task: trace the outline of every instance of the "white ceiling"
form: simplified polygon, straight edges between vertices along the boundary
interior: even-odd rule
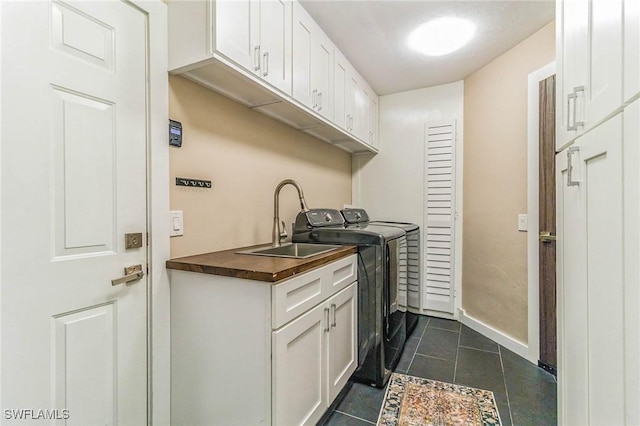
[[[375,91],[380,95],[427,87],[461,80],[482,67],[544,26],[555,18],[555,0],[514,0],[506,1],[484,0],[467,1],[453,0],[442,1],[430,0],[399,1],[341,0],[300,0],[305,8]],[[433,18],[447,15],[465,18],[477,23],[476,35],[467,46],[451,54],[439,57],[427,57],[408,49],[406,42],[409,33],[420,24]]]

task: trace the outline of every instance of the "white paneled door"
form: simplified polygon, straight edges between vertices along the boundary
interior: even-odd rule
[[[1,2],[2,106],[2,289],[1,297],[2,380],[2,424],[29,424],[49,418],[49,423],[73,425],[147,424],[147,288],[147,213],[146,154],[149,117],[147,96],[148,16],[129,2],[57,1],[15,2]],[[112,280],[125,276],[125,267],[141,264],[142,274],[130,274],[131,282],[113,285]],[[125,234],[139,234],[130,238],[131,248],[125,247]]]

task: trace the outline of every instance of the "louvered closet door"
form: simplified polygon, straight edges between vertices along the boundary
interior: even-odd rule
[[[454,263],[453,259],[455,182],[455,120],[435,122],[428,122],[426,126],[425,151],[425,229],[424,260],[425,276],[423,298],[423,307],[427,309],[449,313],[453,313],[454,305]]]

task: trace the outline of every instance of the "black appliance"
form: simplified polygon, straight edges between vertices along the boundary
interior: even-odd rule
[[[407,328],[407,337],[411,334],[416,327],[420,314],[420,297],[421,293],[420,289],[421,285],[420,272],[420,227],[416,224],[403,222],[381,221],[371,221],[370,224],[399,227],[405,231],[407,243],[407,256],[406,263],[407,275],[406,298],[407,314],[406,318]]]
[[[352,377],[355,380],[380,387],[384,386],[398,362],[402,353],[406,339],[406,312],[399,300],[400,291],[406,284],[406,277],[399,267],[400,261],[406,254],[406,237],[403,229],[396,227],[374,225],[367,223],[368,218],[363,210],[345,213],[350,223],[346,223],[340,211],[329,209],[313,209],[297,215],[294,229],[293,242],[319,243],[353,245],[357,246],[358,268],[358,322],[359,360],[358,367]]]

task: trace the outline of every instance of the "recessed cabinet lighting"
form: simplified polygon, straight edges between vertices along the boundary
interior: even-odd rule
[[[419,52],[429,56],[440,56],[448,54],[457,50],[469,42],[475,33],[475,25],[466,19],[451,17],[442,17],[427,22],[416,28],[410,35],[408,41],[410,47]]]

